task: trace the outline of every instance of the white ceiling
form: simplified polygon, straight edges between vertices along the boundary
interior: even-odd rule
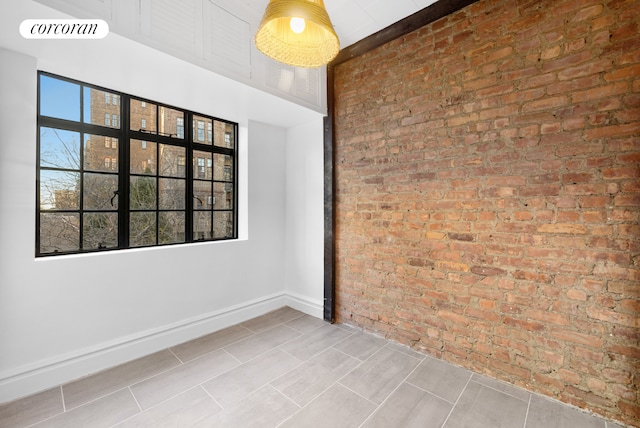
[[[436,2],[436,0],[324,0],[326,8],[340,40],[342,49]],[[256,29],[269,0],[210,0],[214,3],[227,9],[251,24]]]
[[[437,0],[325,0],[325,5],[341,43],[342,48],[346,47],[434,3]],[[255,3],[263,3],[260,0]],[[265,1],[265,8],[268,1]]]
[[[246,95],[237,97],[238,111],[245,111],[249,119],[275,124],[286,128],[311,121],[318,113],[326,114],[326,75],[324,69],[312,70],[294,70],[284,67],[258,53],[252,42],[269,0],[32,0],[77,17],[107,18],[115,33],[191,63],[237,82],[244,90],[237,89],[237,93]],[[438,0],[323,0],[343,49],[433,4]],[[251,41],[234,43],[224,39],[229,33],[241,39],[247,36]],[[264,100],[266,93],[276,96],[273,107],[264,108],[271,103]],[[215,44],[211,42],[221,34],[225,43]],[[293,103],[287,110],[281,106],[289,101]],[[202,12],[202,23],[198,24],[198,11]]]

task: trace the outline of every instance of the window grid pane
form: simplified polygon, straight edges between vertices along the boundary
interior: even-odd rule
[[[39,85],[37,192],[37,211],[36,256],[43,256],[183,243],[206,240],[232,239],[236,238],[235,144],[236,124],[171,107],[137,99],[128,95],[40,72],[38,81]],[[185,123],[191,124],[193,131],[191,141],[185,139]],[[121,108],[123,102],[130,106],[130,114],[123,118]],[[129,164],[119,167],[123,160]]]
[[[83,115],[83,122],[85,123],[115,128],[120,128],[120,119],[121,113],[119,100],[120,96],[117,94],[85,86],[83,88],[83,104],[84,108]]]

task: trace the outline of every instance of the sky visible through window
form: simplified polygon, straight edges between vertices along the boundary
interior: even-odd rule
[[[81,85],[40,74],[40,115],[77,122],[81,120],[80,110],[81,102]],[[40,151],[41,165],[58,168],[73,169],[79,169],[80,163],[80,133],[49,128],[42,128],[40,134]],[[47,186],[47,181],[53,181],[55,176],[60,183],[60,176],[66,178],[61,182],[68,182],[69,191],[74,187],[75,174],[62,172],[42,171],[41,176],[41,208],[52,208],[54,197],[48,189],[52,186]],[[91,88],[84,86],[83,91],[84,103],[83,108],[84,112],[82,120],[86,123],[91,123]],[[61,150],[59,146],[64,146],[66,150]]]
[[[40,80],[41,101],[40,110],[40,114],[46,116],[79,122],[81,120],[80,113],[80,85],[44,75],[40,75]],[[83,119],[84,123],[93,123],[91,119],[91,100],[92,92],[90,87],[84,87],[83,90],[84,103],[83,108]]]
[[[54,79],[44,75],[40,75],[40,89],[41,95],[40,114],[46,116],[75,121],[80,121],[80,85],[68,82],[58,79]],[[89,114],[89,106],[85,106],[85,114]]]

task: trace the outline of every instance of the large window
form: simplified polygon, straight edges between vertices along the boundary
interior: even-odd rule
[[[96,86],[41,72],[38,76],[38,106],[37,213],[36,256],[44,256],[237,238],[237,124]]]

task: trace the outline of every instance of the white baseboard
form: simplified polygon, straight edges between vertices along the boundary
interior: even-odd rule
[[[284,295],[285,301],[287,306],[300,311],[317,318],[323,319],[324,313],[324,308],[322,300],[311,299],[305,296],[299,295],[294,293],[289,292]]]
[[[315,317],[322,318],[322,303],[301,296],[278,293],[238,305],[134,335],[80,350],[0,373],[0,404],[55,387],[86,375],[124,363],[248,320],[284,306],[288,306]]]

